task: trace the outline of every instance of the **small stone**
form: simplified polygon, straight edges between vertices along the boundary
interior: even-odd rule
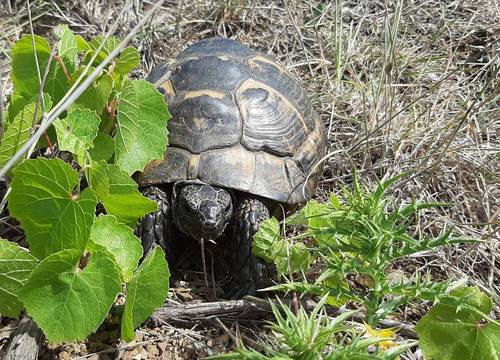
[[[122,356],[121,360],[133,360],[133,356],[131,351],[126,351]]]
[[[63,351],[58,354],[58,358],[61,360],[70,360],[70,355],[67,351]]]
[[[89,360],[100,360],[100,359],[99,355],[95,354],[95,355],[90,356],[92,357],[86,358]]]
[[[160,353],[160,352],[157,346],[155,345],[150,344],[146,346],[146,351],[150,354],[155,355],[159,355]]]
[[[145,348],[142,348],[140,352],[140,353],[142,357],[142,359],[147,359],[148,357],[148,353]]]
[[[144,335],[144,334],[138,331],[137,331],[135,335],[134,341],[135,340],[137,342],[143,341]]]
[[[165,341],[160,341],[162,342],[157,343],[157,345],[160,349],[163,354],[165,352],[168,345],[169,344]]]
[[[208,347],[212,347],[213,345],[213,341],[210,339],[209,339],[206,344],[207,344]]]
[[[81,355],[87,355],[88,353],[87,347],[86,344],[80,344],[79,351]]]

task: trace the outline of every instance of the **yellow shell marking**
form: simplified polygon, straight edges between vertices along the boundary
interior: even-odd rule
[[[184,100],[201,96],[205,95],[213,98],[222,99],[227,95],[223,93],[218,91],[207,89],[202,89],[204,90],[189,91],[185,92],[184,95]]]
[[[193,179],[197,178],[198,169],[199,165],[200,157],[199,155],[193,155],[189,160],[188,166],[187,169],[187,178],[189,179]]]
[[[158,86],[163,89],[164,89],[166,95],[167,95],[170,97],[175,95],[175,90],[174,92],[173,86],[170,80],[168,80],[166,81],[160,85]]]
[[[260,63],[265,63],[270,65],[276,68],[279,72],[283,73],[287,73],[287,71],[285,70],[275,62],[268,58],[264,56],[260,55],[257,55],[253,57],[249,59],[248,58],[248,63],[251,68],[259,68],[261,67]]]

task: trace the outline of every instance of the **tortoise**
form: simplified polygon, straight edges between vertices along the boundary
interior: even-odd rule
[[[195,43],[179,54],[173,64],[156,66],[147,77],[165,96],[172,117],[168,124],[169,144],[163,159],[151,161],[137,178],[143,194],[158,202],[160,210],[145,216],[139,226],[139,232],[146,253],[154,244],[159,244],[171,253],[176,241],[182,235],[199,241],[223,239],[224,255],[229,266],[226,297],[234,298],[253,293],[262,281],[262,262],[251,254],[251,243],[260,223],[274,213],[282,213],[282,208],[293,210],[308,200],[315,191],[320,174],[318,162],[324,154],[326,141],[323,125],[313,110],[303,89],[297,81],[270,57],[247,47],[234,40],[223,38],[210,38]]]

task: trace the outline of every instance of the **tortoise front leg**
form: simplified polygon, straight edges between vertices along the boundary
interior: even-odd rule
[[[140,189],[143,195],[158,203],[158,211],[145,215],[141,220],[136,229],[137,236],[141,239],[144,252],[144,256],[150,251],[154,244],[158,244],[168,253],[166,250],[167,246],[167,228],[169,225],[168,218],[170,210],[170,198],[167,192],[156,186],[148,186]]]
[[[232,224],[226,246],[227,253],[226,257],[229,264],[230,278],[225,296],[227,298],[239,298],[245,295],[254,295],[259,286],[263,285],[263,275],[265,266],[263,261],[254,256],[252,252],[252,243],[254,234],[258,231],[261,222],[270,217],[269,211],[265,204],[256,198],[245,198],[238,201],[234,209]]]

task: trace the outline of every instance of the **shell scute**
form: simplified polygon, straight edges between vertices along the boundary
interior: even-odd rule
[[[239,112],[230,95],[226,95],[221,99],[203,94],[198,96],[186,98],[183,93],[178,93],[176,97],[176,101],[170,106],[172,117],[169,123],[169,130],[170,134],[169,141],[172,146],[183,148],[193,153],[198,154],[209,149],[220,148],[230,146],[238,143],[240,139],[241,127],[241,121],[239,116]]]
[[[248,68],[244,62],[236,59],[228,59],[224,60],[216,56],[207,56],[201,58],[187,59],[176,64],[180,70],[176,73],[171,75],[171,80],[175,91],[195,91],[205,89],[209,89],[225,93],[232,93],[236,87],[248,78]]]
[[[274,88],[277,91],[282,94],[286,94],[286,97],[303,116],[309,130],[312,131],[315,126],[311,107],[302,86],[301,86],[297,80],[292,77],[288,71],[268,57],[260,54],[259,54],[247,60],[252,71],[252,77],[256,80]]]
[[[257,82],[253,79],[249,79],[244,82],[236,92],[236,99],[242,116],[243,126],[242,144],[250,150],[261,150],[273,153],[279,156],[292,156],[308,135],[308,130],[301,115],[295,108],[286,98],[286,97],[267,85]]]

